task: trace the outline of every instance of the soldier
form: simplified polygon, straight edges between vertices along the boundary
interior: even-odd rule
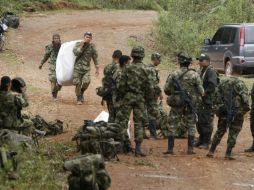
[[[113,75],[117,68],[118,63],[119,65],[119,60],[122,55],[122,53],[120,50],[116,50],[113,52],[112,59],[113,59],[111,64],[106,65],[104,69],[104,78],[102,79],[102,83],[103,87],[106,92],[106,94],[103,98],[107,103],[108,113],[109,111],[109,117],[108,122],[113,123],[115,119],[115,116],[116,112],[113,104],[112,95],[112,91],[114,87],[113,80]]]
[[[96,70],[95,75],[98,76],[99,74],[99,65],[97,60],[98,56],[97,51],[95,46],[92,42],[91,44],[92,38],[92,33],[87,31],[84,35],[84,40],[81,42],[77,42],[74,47],[73,51],[76,57],[75,64],[74,63],[73,83],[76,87],[75,91],[77,98],[77,105],[81,105],[84,101],[84,93],[85,91],[88,87],[90,83],[90,69],[91,71],[90,63],[92,58],[95,65]]]
[[[136,147],[135,148],[135,156],[145,156],[141,150],[141,146],[143,139],[143,132],[142,121],[144,120],[143,115],[145,107],[145,102],[150,97],[154,96],[153,89],[151,82],[149,79],[147,67],[143,64],[144,52],[144,48],[139,46],[133,48],[131,52],[131,57],[133,58],[133,62],[128,66],[122,74],[121,78],[118,84],[118,90],[119,94],[122,98],[122,104],[120,110],[117,111],[116,122],[120,124],[124,129],[127,129],[128,122],[130,114],[133,109],[134,128],[135,128],[134,134]]]
[[[217,130],[213,137],[212,143],[207,157],[213,157],[217,146],[228,129],[229,130],[227,144],[227,148],[225,156],[225,159],[234,159],[232,155],[232,150],[236,143],[236,139],[242,128],[245,113],[249,110],[249,101],[248,90],[244,82],[239,79],[235,77],[230,77],[221,81],[215,94],[215,101],[214,106],[216,114],[219,118],[218,123]]]
[[[45,49],[45,53],[43,58],[40,64],[39,69],[42,69],[43,64],[47,62],[48,59],[50,59],[49,64],[49,80],[51,83],[51,91],[53,99],[56,100],[58,92],[60,91],[62,86],[57,83],[56,72],[56,61],[61,45],[60,35],[58,34],[53,34],[53,40],[51,44],[47,45]]]
[[[199,58],[196,59],[199,60],[199,64],[201,68],[201,71],[200,76],[203,82],[203,87],[205,91],[205,94],[200,105],[199,106],[198,111],[198,115],[197,130],[199,134],[199,138],[195,145],[195,146],[200,148],[207,149],[209,148],[209,146],[213,129],[213,124],[214,114],[212,109],[213,107],[213,97],[217,84],[218,80],[218,76],[216,71],[215,71],[210,63],[210,58],[209,56],[205,54],[201,54]]]
[[[32,121],[28,120],[22,118],[20,112],[23,107],[27,107],[28,105],[27,97],[25,91],[26,93],[26,87],[21,88],[22,93],[12,92],[11,89],[11,81],[10,77],[6,76],[5,76],[1,78],[0,95],[0,128],[3,129],[22,131],[27,134],[32,133],[31,129],[33,125]]]
[[[254,152],[254,84],[253,84],[251,92],[251,99],[252,101],[250,115],[250,127],[253,139],[252,146],[244,151],[247,152]]]
[[[158,103],[158,99],[162,100],[163,98],[161,89],[159,85],[160,80],[159,75],[159,71],[154,67],[157,67],[161,62],[161,55],[158,53],[154,53],[151,55],[151,59],[152,63],[148,65],[149,75],[149,79],[151,80],[153,87],[153,88],[155,95],[147,102],[146,103],[147,112],[148,116],[148,125],[151,137],[157,139],[157,134],[156,130],[157,126],[157,122],[160,118],[160,111]]]
[[[193,147],[195,133],[196,123],[196,105],[199,100],[204,93],[204,89],[203,89],[201,80],[198,74],[195,70],[188,68],[192,61],[192,58],[187,54],[181,51],[178,55],[178,61],[180,65],[180,70],[173,72],[168,78],[164,87],[164,92],[168,95],[167,102],[171,108],[169,115],[169,125],[168,146],[168,150],[163,154],[173,154],[174,140],[175,134],[175,130],[180,125],[184,124],[186,129],[188,130],[188,154],[194,154]]]

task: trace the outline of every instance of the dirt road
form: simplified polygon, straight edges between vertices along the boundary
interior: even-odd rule
[[[13,66],[2,63],[0,74],[4,74],[9,73],[13,76],[20,76],[24,77],[30,87],[28,88],[31,104],[29,111],[35,114],[40,114],[49,120],[57,118],[65,121],[69,126],[66,133],[57,137],[56,140],[61,141],[69,141],[75,131],[82,123],[84,119],[92,119],[104,109],[100,104],[100,99],[95,93],[95,88],[100,85],[102,75],[102,71],[105,64],[110,63],[113,49],[121,49],[126,54],[130,54],[130,48],[128,45],[128,37],[146,34],[150,31],[153,22],[157,16],[155,12],[149,11],[77,11],[69,12],[53,13],[49,15],[42,15],[35,14],[23,18],[19,29],[11,32],[10,38],[10,47],[17,55],[18,59],[22,60],[24,64]],[[219,146],[215,159],[208,159],[205,157],[206,151],[200,150],[196,150],[197,154],[193,156],[186,156],[187,140],[177,140],[175,147],[176,156],[165,156],[161,153],[166,150],[167,140],[146,140],[144,143],[144,149],[150,155],[143,159],[138,159],[131,156],[120,156],[120,162],[112,162],[106,163],[112,179],[112,185],[111,190],[145,190],[149,189],[166,190],[170,189],[179,190],[203,190],[252,189],[254,182],[254,158],[252,154],[247,155],[243,153],[243,149],[247,147],[251,141],[249,130],[249,124],[245,123],[243,130],[240,135],[235,151],[237,157],[237,161],[224,161],[223,157],[226,139],[223,139],[223,143]],[[58,102],[52,101],[49,91],[50,85],[48,81],[47,66],[39,71],[38,66],[42,57],[45,45],[50,42],[52,33],[59,32],[62,36],[62,42],[66,41],[80,39],[85,31],[91,31],[94,35],[94,42],[98,48],[101,73],[100,77],[96,77],[92,76],[92,82],[88,90],[85,95],[85,104],[81,106],[75,106],[75,96],[73,87],[64,87],[60,93]],[[164,84],[166,76],[162,75],[162,84]],[[94,67],[91,72],[94,73]]]

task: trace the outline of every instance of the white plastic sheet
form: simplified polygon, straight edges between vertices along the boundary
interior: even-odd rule
[[[109,117],[109,113],[105,111],[103,111],[95,118],[94,122],[100,122],[101,121],[108,122]]]
[[[63,86],[69,86],[73,85],[73,75],[74,65],[76,57],[73,52],[73,49],[76,43],[77,42],[81,41],[82,40],[77,40],[77,41],[73,41],[67,42],[62,44],[60,49],[58,55],[56,63],[56,75],[58,83],[59,84]]]

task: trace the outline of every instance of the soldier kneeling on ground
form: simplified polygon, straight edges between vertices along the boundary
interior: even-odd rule
[[[25,119],[22,118],[21,110],[29,105],[26,93],[26,85],[23,79],[21,78],[14,78],[12,81],[11,78],[7,76],[5,76],[1,78],[0,92],[0,129],[4,129],[15,130],[19,132],[21,132],[26,135],[36,132],[42,132],[37,130],[35,131],[33,126],[33,122],[29,120]]]

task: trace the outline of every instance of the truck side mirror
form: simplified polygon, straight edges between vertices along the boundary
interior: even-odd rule
[[[209,38],[205,38],[207,39],[204,39],[204,44],[207,45],[211,45],[211,40]]]

